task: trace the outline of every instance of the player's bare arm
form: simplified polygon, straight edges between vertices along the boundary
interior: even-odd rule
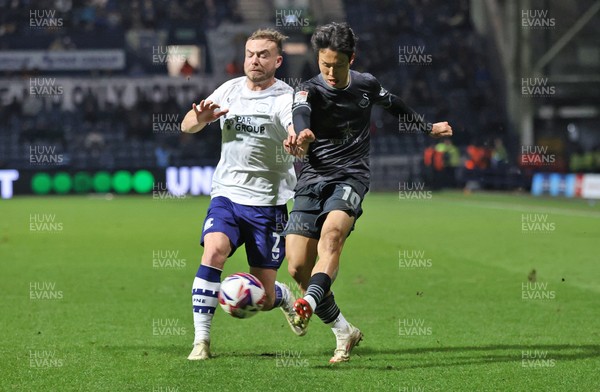
[[[438,138],[452,136],[453,133],[452,128],[448,123],[449,122],[440,122],[432,124],[432,127],[430,135],[430,136],[434,138]]]
[[[187,113],[182,122],[181,127],[182,132],[189,133],[195,133],[201,130],[209,123],[216,120],[220,117],[228,112],[228,109],[217,111],[220,107],[219,105],[211,101],[202,100],[199,105],[193,104],[191,110]]]
[[[283,141],[283,145],[284,149],[288,154],[293,155],[292,150],[292,149],[296,142],[296,138],[297,136],[294,130],[293,125],[289,125],[287,129],[288,137]]]

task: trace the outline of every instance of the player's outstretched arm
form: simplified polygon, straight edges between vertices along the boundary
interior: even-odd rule
[[[448,122],[440,122],[432,124],[425,121],[424,116],[417,113],[399,97],[391,93],[382,87],[376,79],[373,79],[374,83],[374,91],[378,93],[375,96],[375,103],[382,106],[387,111],[391,114],[398,117],[400,121],[415,125],[415,129],[419,129],[434,138],[438,138],[452,136],[452,129]]]
[[[430,135],[430,136],[434,138],[436,138],[452,136],[453,133],[452,128],[448,123],[449,122],[440,122],[432,124]]]
[[[191,110],[187,113],[182,122],[181,127],[182,132],[189,133],[195,133],[201,130],[209,123],[217,119],[228,112],[228,108],[217,112],[215,111],[221,107],[219,105],[211,101],[202,100],[199,105],[193,104]]]

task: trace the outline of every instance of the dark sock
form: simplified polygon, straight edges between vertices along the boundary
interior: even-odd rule
[[[331,295],[326,296],[317,307],[314,312],[324,323],[328,324],[336,320],[336,319],[340,313],[340,310],[335,301],[334,296],[332,291]]]
[[[331,285],[331,278],[327,274],[323,273],[316,273],[310,278],[307,290],[305,296],[311,296],[314,300],[317,308],[325,296],[329,292]]]

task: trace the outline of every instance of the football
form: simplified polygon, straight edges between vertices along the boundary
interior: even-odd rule
[[[221,283],[220,290],[218,296],[219,304],[225,312],[236,318],[248,318],[253,316],[262,309],[266,296],[264,288],[261,282],[255,277],[248,273],[235,273],[225,278]]]

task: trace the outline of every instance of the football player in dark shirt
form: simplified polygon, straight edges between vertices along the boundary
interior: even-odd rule
[[[299,85],[295,92],[293,106],[293,123],[295,132],[284,142],[286,150],[296,156],[305,156],[298,177],[293,208],[285,232],[289,272],[300,285],[306,294],[295,302],[296,325],[305,329],[313,312],[332,328],[338,343],[330,363],[349,361],[351,350],[363,339],[361,331],[347,322],[337,306],[330,288],[338,272],[341,252],[346,239],[362,212],[361,203],[369,187],[370,116],[372,105],[377,104],[398,118],[412,123],[413,129],[419,129],[433,137],[452,136],[452,129],[447,122],[428,124],[400,99],[383,88],[373,75],[349,70],[355,58],[355,35],[346,23],[332,23],[317,28],[311,39],[313,48],[318,55],[319,75]]]

